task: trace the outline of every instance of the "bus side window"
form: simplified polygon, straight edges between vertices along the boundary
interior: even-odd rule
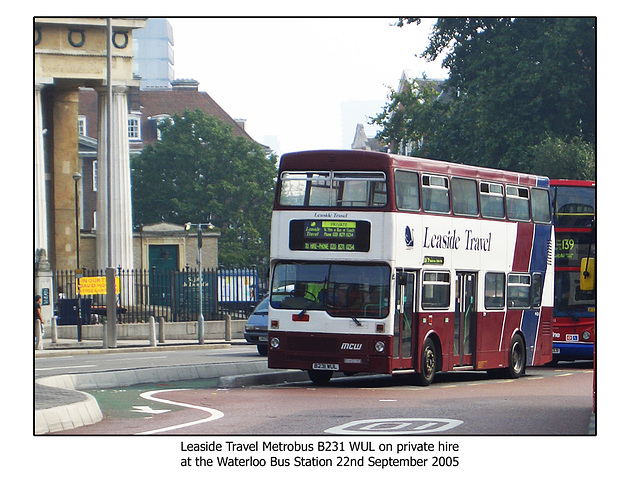
[[[449,187],[449,179],[445,177],[430,175],[422,175],[422,207],[425,212],[446,213],[450,212]]]
[[[476,181],[472,179],[456,178],[451,178],[451,189],[453,204],[453,212],[458,215],[477,216],[478,212],[477,185]]]
[[[529,210],[529,192],[526,187],[512,186],[506,186],[507,213],[509,220],[523,221],[527,221],[530,219]]]
[[[485,277],[485,309],[503,309],[505,305],[505,273],[487,273]]]
[[[422,306],[424,309],[437,308],[447,308],[450,303],[450,272],[426,271],[423,274],[422,297]]]
[[[533,221],[537,223],[551,223],[551,213],[550,206],[549,191],[544,189],[532,188],[531,191],[531,205]]]
[[[419,181],[417,172],[412,172],[397,170],[395,173],[395,187],[396,205],[399,210],[417,211],[420,209],[419,192]]]
[[[504,187],[500,184],[485,182],[480,182],[480,203],[482,216],[488,218],[505,219],[504,198]]]
[[[509,308],[529,308],[531,297],[531,278],[529,274],[508,274],[507,293],[507,304]]]
[[[543,277],[541,273],[532,273],[531,303],[532,307],[537,308],[541,307],[542,297],[543,281]]]

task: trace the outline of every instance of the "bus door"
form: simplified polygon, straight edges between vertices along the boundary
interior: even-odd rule
[[[456,285],[456,297],[454,327],[454,343],[453,347],[454,357],[454,364],[459,366],[466,365],[473,365],[473,359],[475,347],[477,291],[477,273],[473,272],[457,272]]]
[[[415,310],[415,272],[398,271],[396,273],[396,293],[394,327],[393,368],[412,368],[412,343],[414,326]]]

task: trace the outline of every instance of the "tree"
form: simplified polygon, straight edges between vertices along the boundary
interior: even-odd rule
[[[439,18],[423,56],[428,62],[444,56],[443,64],[451,74],[443,86],[450,94],[446,103],[440,101],[425,105],[424,118],[431,118],[421,127],[425,133],[423,144],[430,157],[513,170],[541,173],[531,161],[531,148],[551,138],[570,144],[576,139],[593,147],[595,140],[595,20],[590,18]],[[416,22],[420,19],[401,19],[401,24]]]
[[[275,157],[268,158],[260,145],[232,133],[231,127],[218,119],[198,110],[172,116],[159,125],[162,140],[145,148],[140,155],[132,160],[132,178],[134,222],[146,224],[164,221],[180,224],[190,222],[202,223],[210,220],[222,231],[219,243],[219,261],[226,265],[245,265],[263,261],[268,258],[269,246],[270,220],[276,175]]]
[[[433,113],[433,105],[439,94],[436,90],[435,84],[424,77],[423,79],[408,79],[405,85],[397,92],[391,90],[389,94],[389,100],[385,105],[382,112],[375,117],[371,118],[371,123],[383,127],[376,137],[384,144],[388,146],[393,153],[404,153],[407,149],[419,154],[423,140],[427,136],[435,134],[433,121],[436,117]]]

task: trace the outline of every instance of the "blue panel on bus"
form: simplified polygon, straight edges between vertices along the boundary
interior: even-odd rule
[[[554,342],[553,345],[554,355],[554,359],[560,360],[565,359],[577,360],[582,359],[590,360],[593,359],[594,348],[594,344],[582,343],[576,343]]]
[[[521,330],[525,337],[527,356],[527,365],[529,366],[533,365],[534,356],[537,337],[538,327],[540,320],[539,315],[536,315],[537,312],[533,310],[524,310],[521,326]]]

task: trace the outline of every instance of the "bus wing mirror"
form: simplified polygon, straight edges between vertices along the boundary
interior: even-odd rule
[[[580,290],[585,291],[593,291],[595,287],[595,258],[581,258],[581,260]]]

